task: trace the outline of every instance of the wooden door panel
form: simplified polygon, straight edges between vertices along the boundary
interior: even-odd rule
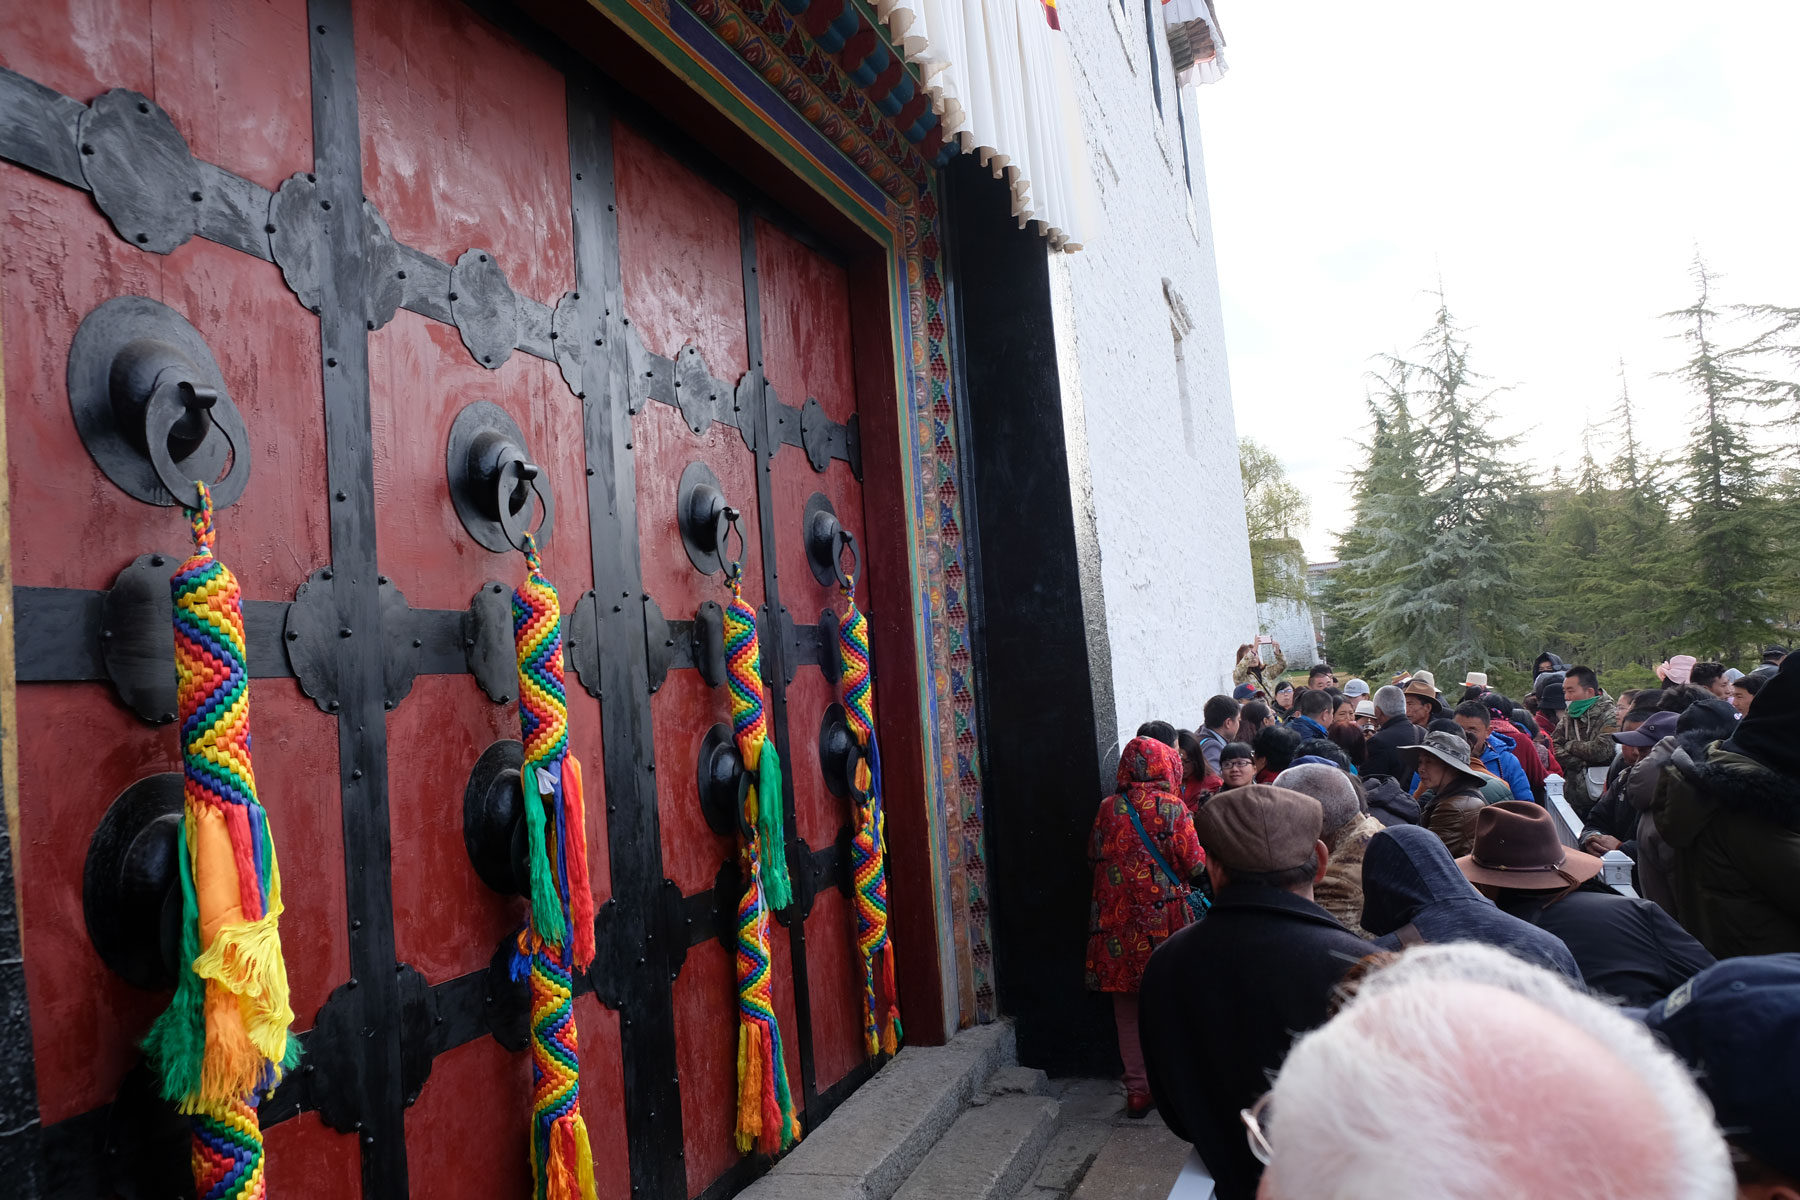
[[[361,3],[354,6],[365,193],[381,212],[398,240],[450,263],[475,246],[493,253],[515,291],[551,306],[574,284],[565,82],[560,72],[457,0],[422,0],[410,3]]]
[[[832,421],[848,422],[856,412],[849,287],[844,269],[819,251],[762,219],[756,229],[764,369],[780,401],[797,409],[814,398]],[[845,461],[834,458],[818,473],[802,450],[785,444],[772,460],[771,481],[781,599],[795,623],[814,623],[827,608],[840,617],[847,609],[836,583],[820,584],[807,557],[803,515],[811,495],[823,493],[867,560],[861,485]],[[833,890],[821,892],[806,922],[811,1027],[816,1088],[826,1090],[864,1061],[861,960],[855,949],[854,910],[845,895]],[[785,695],[797,831],[813,850],[833,845],[854,819],[849,802],[833,794],[824,781],[818,755],[818,734],[823,717],[842,692],[816,667],[798,669]],[[859,602],[867,604],[867,581],[859,586]]]

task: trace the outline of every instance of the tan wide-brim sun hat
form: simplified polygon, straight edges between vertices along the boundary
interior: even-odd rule
[[[1534,802],[1508,801],[1485,807],[1477,812],[1475,839],[1471,853],[1455,861],[1470,883],[1524,890],[1559,890],[1574,887],[1599,875],[1603,865],[1601,858],[1562,845],[1549,812]]]
[[[1405,770],[1412,774],[1417,772],[1420,754],[1428,754],[1478,783],[1484,783],[1489,777],[1470,765],[1470,752],[1467,740],[1456,734],[1434,731],[1427,734],[1422,744],[1397,748]]]

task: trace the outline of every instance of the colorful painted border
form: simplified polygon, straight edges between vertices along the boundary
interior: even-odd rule
[[[897,389],[914,435],[903,464],[913,542],[908,548],[916,599],[915,624],[928,746],[925,757],[941,959],[953,968],[961,1023],[992,1020],[996,1014],[992,981],[981,789],[962,545],[962,517],[938,195],[937,165],[950,154],[935,125],[913,114],[922,86],[883,31],[843,0],[589,0],[654,56],[888,250]],[[915,91],[897,104],[905,82]]]

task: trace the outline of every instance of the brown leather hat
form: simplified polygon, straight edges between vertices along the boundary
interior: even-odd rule
[[[1324,822],[1320,801],[1296,791],[1271,785],[1253,784],[1219,792],[1195,815],[1194,824],[1200,842],[1210,860],[1228,872],[1267,874],[1311,865]]]
[[[1434,683],[1416,676],[1402,688],[1405,695],[1423,698],[1431,704],[1434,716],[1442,711],[1443,706]]]
[[[1455,861],[1470,882],[1517,889],[1564,889],[1593,878],[1602,868],[1602,859],[1562,845],[1549,812],[1534,802],[1508,801],[1484,807],[1476,815],[1476,831],[1472,853]]]

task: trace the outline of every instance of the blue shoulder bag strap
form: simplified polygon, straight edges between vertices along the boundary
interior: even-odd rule
[[[1211,907],[1204,895],[1179,879],[1148,833],[1134,804],[1128,795],[1124,797],[1128,813],[1143,845],[1159,869],[1177,893],[1183,896],[1192,916],[1197,920]]]

